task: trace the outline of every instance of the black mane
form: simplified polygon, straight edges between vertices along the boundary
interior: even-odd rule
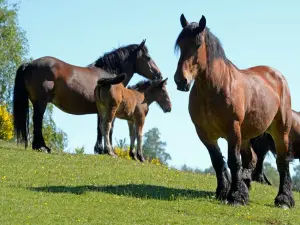
[[[154,86],[162,81],[160,80],[141,80],[143,81],[139,81],[137,84],[126,87],[129,89],[134,90],[141,92],[142,92],[148,89],[149,87]]]
[[[208,65],[211,66],[213,61],[216,59],[221,59],[227,64],[232,63],[227,58],[224,50],[221,43],[217,37],[212,33],[210,31],[208,27],[207,26],[203,32],[198,34],[196,28],[199,27],[199,24],[195,22],[192,22],[182,30],[177,39],[175,43],[175,51],[179,51],[179,42],[184,39],[186,38],[193,37],[195,38],[195,42],[198,43],[201,41],[201,35],[205,35],[205,40],[206,48],[208,59]]]
[[[136,50],[139,45],[137,44],[130,44],[132,45],[123,46],[113,50],[110,52],[106,53],[102,56],[98,58],[95,62],[87,66],[90,67],[97,67],[102,69],[108,72],[109,73],[115,74],[119,74],[123,72],[122,69],[122,63],[126,60],[127,60],[130,55]],[[145,53],[148,53],[148,49],[145,45],[143,49]]]

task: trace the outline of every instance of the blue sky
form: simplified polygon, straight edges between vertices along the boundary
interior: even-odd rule
[[[268,0],[260,1],[256,0],[248,1],[165,1],[157,0],[145,1],[129,0],[125,1],[113,0],[108,1],[90,0],[83,1],[59,0],[44,1],[40,0],[23,0],[20,5],[19,24],[26,32],[30,47],[29,56],[35,58],[46,56],[53,56],[74,65],[85,66],[91,63],[104,53],[120,46],[141,42],[146,37],[146,44],[152,57],[161,70],[164,77],[168,77],[169,81],[167,86],[173,106],[171,114],[164,114],[156,104],[151,105],[144,129],[144,132],[153,127],[158,127],[161,133],[162,139],[167,142],[167,151],[171,154],[172,160],[170,164],[176,166],[186,164],[191,167],[206,168],[211,165],[209,154],[198,138],[188,112],[188,93],[177,91],[173,79],[179,56],[174,53],[174,43],[181,29],[179,17],[183,12],[188,21],[199,21],[202,14],[207,18],[207,25],[222,43],[228,58],[240,69],[262,64],[274,67],[283,73],[288,80],[292,97],[292,108],[300,111],[299,88],[300,72],[298,68],[300,61],[300,18],[299,11],[300,1],[280,1]],[[54,114],[54,119],[58,126],[67,133],[69,141],[68,147],[71,151],[78,146],[84,146],[87,153],[92,153],[96,138],[96,115],[74,116],[55,109]],[[129,142],[127,123],[118,119],[115,124],[114,138],[126,138]],[[227,142],[220,138],[219,143],[224,156],[227,157]],[[139,75],[135,75],[131,85],[142,79]],[[274,158],[267,159],[274,165]]]

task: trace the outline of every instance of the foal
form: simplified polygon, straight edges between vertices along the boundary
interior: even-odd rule
[[[121,82],[125,79],[126,75],[122,73],[119,77],[103,79],[99,80],[94,92],[99,116],[102,122],[101,132],[104,137],[104,147],[105,153],[114,156],[116,156],[113,151],[110,143],[109,136],[112,122],[115,118],[124,119],[128,121],[130,137],[130,154],[131,158],[143,162],[145,161],[142,150],[142,132],[146,116],[149,110],[149,107],[152,102],[157,102],[165,113],[171,111],[171,102],[166,87],[166,82],[168,78],[164,80],[148,81],[142,81],[132,87],[126,88],[124,86]],[[137,155],[133,152],[135,140],[137,137]]]

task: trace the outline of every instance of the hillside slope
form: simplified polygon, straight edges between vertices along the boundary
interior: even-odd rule
[[[106,156],[64,154],[60,155],[40,153],[10,145],[0,141],[0,224],[109,224],[300,224],[300,193],[295,193],[296,208],[289,210],[278,209],[273,206],[274,198],[277,192],[277,188],[261,185],[254,182],[250,195],[250,204],[245,207],[234,207],[222,204],[214,199],[214,193],[216,186],[215,177],[208,175],[202,175],[182,172],[165,168],[161,166],[140,163],[124,159],[116,159]]]

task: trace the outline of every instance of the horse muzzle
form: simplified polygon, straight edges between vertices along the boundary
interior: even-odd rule
[[[165,114],[166,113],[172,112],[171,111],[171,107],[167,108],[163,110]]]
[[[184,80],[178,83],[177,84],[177,90],[185,92],[188,92],[190,89],[190,84],[186,84],[188,83]]]

